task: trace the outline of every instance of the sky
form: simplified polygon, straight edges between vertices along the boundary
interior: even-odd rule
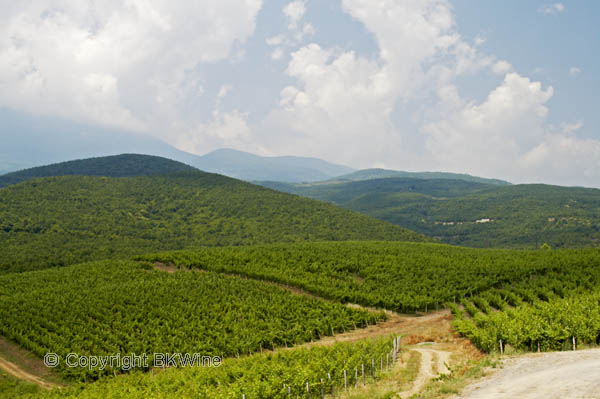
[[[0,0],[0,107],[138,132],[160,139],[184,151],[201,155],[224,146],[263,155],[307,155],[358,168],[377,167],[413,171],[448,171],[505,179],[515,183],[543,183],[600,187],[600,23],[600,3],[592,0],[553,2],[536,1],[448,0],[209,0],[178,2],[162,0],[39,0],[15,1]]]

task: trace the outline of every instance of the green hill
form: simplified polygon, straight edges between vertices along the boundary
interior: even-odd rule
[[[478,247],[498,247],[531,248],[547,243],[553,247],[600,246],[600,189],[540,185],[507,185],[503,186],[458,180],[436,179],[387,178],[341,183],[298,185],[275,183],[262,183],[268,187],[330,202],[404,227],[439,239],[450,244]]]
[[[0,271],[20,271],[72,264],[84,261],[111,258],[120,258],[151,251],[201,246],[239,245],[263,243],[335,240],[407,240],[424,241],[428,238],[400,227],[325,203],[282,193],[219,175],[196,171],[165,176],[110,178],[106,177],[70,176],[38,178],[0,189]]]
[[[0,176],[0,187],[4,187],[34,178],[43,177],[73,175],[96,176],[121,177],[163,175],[178,172],[192,171],[197,169],[179,162],[164,158],[155,156],[135,154],[121,154],[121,155],[101,157],[69,161],[17,171]]]
[[[371,168],[357,171],[331,179],[327,182],[338,182],[357,181],[373,179],[392,178],[406,178],[429,179],[437,179],[460,180],[470,182],[500,185],[509,185],[510,183],[502,180],[485,178],[465,174],[442,172],[413,172],[399,171],[376,168]]]

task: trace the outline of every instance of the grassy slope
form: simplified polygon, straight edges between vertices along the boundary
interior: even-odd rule
[[[542,185],[522,185],[498,186],[454,180],[430,180],[387,178],[347,183],[302,185],[268,184],[272,188],[331,202],[439,239],[450,244],[478,247],[501,247],[532,248],[545,242],[554,247],[600,246],[600,190],[596,189]],[[474,223],[485,218],[493,219],[491,223]]]
[[[94,259],[120,258],[151,251],[186,248],[192,246],[212,246],[283,242],[336,240],[390,240],[423,241],[427,238],[397,226],[328,204],[282,193],[221,176],[197,171],[168,176],[116,178],[77,176],[53,177],[32,180],[0,189],[0,272],[29,270],[78,263]]]

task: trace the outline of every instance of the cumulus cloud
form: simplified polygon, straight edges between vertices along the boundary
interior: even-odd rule
[[[569,70],[569,74],[572,76],[576,76],[580,74],[581,73],[581,69],[577,67],[571,67]]]
[[[2,12],[0,27],[0,105],[32,111],[84,119],[142,130],[166,129],[180,116],[181,105],[190,98],[201,96],[204,91],[202,84],[189,71],[199,64],[215,62],[231,55],[234,42],[246,40],[254,31],[255,18],[262,4],[262,0],[217,0],[198,3],[174,3],[161,0],[130,1],[114,0],[99,2],[32,1],[14,2]]]
[[[548,104],[555,90],[516,72],[510,62],[482,52],[462,39],[456,25],[450,4],[445,0],[405,1],[344,0],[342,4],[345,11],[358,20],[375,36],[379,50],[378,58],[358,56],[355,52],[324,48],[316,43],[309,44],[292,53],[286,73],[297,81],[280,92],[280,108],[270,114],[265,127],[279,134],[270,144],[274,152],[310,153],[357,166],[381,166],[401,168],[448,170],[504,178],[516,182],[533,181],[552,182],[558,165],[562,163],[560,175],[563,183],[597,185],[598,148],[600,141],[579,139],[573,127],[557,131],[548,126]],[[474,75],[486,70],[503,78],[480,103],[462,99],[456,78],[465,75]],[[392,115],[398,104],[420,104],[431,103],[429,107],[418,106],[413,114],[416,130],[400,129]]]
[[[296,29],[300,20],[301,20],[306,12],[306,6],[305,1],[301,0],[296,0],[289,3],[284,7],[283,11],[284,15],[288,18],[289,23],[288,28],[292,30]]]
[[[438,120],[427,123],[422,130],[427,136],[426,147],[430,158],[443,168],[458,171],[469,171],[488,176],[501,175],[517,176],[517,171],[513,170],[515,160],[521,157],[524,149],[530,148],[540,142],[544,133],[542,124],[548,113],[546,102],[553,96],[553,87],[543,89],[539,82],[534,82],[516,73],[508,73],[501,85],[494,89],[481,104],[457,104],[455,100],[447,111],[438,116]]]
[[[287,140],[295,141],[294,148],[298,151],[320,149],[322,156],[327,156],[327,148],[343,145],[344,152],[336,151],[336,161],[358,165],[380,164],[384,159],[400,160],[410,156],[404,149],[405,132],[395,127],[391,116],[397,103],[410,101],[423,96],[423,93],[449,93],[450,82],[459,75],[473,73],[485,68],[505,72],[510,69],[510,64],[482,54],[463,40],[457,32],[450,5],[445,0],[402,1],[344,0],[342,4],[345,11],[364,24],[377,40],[380,55],[374,59],[358,56],[355,52],[324,48],[314,42],[293,52],[286,73],[298,83],[281,90],[281,108],[270,115],[267,124],[272,130],[288,132],[280,135],[280,150],[286,146]]]
[[[552,178],[552,183],[571,186],[576,185],[597,187],[600,180],[600,140],[580,138],[575,133],[583,126],[582,122],[569,125],[565,125],[558,131],[549,131],[540,143],[525,154],[519,164],[527,174],[527,180],[536,179],[540,181],[547,181]]]
[[[538,8],[538,13],[549,15],[561,13],[565,10],[565,6],[561,3],[554,3],[552,4],[546,4]]]
[[[496,74],[500,75],[504,75],[513,69],[511,64],[508,62],[504,60],[500,60],[500,61],[495,62],[492,67],[492,71]]]

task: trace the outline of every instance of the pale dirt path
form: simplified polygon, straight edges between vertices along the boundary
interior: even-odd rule
[[[468,387],[458,398],[463,399],[600,399],[600,350],[594,349],[571,352],[558,352],[523,356],[506,360],[502,369],[483,380]]]
[[[58,385],[45,381],[38,377],[27,372],[23,370],[18,366],[0,357],[0,368],[9,374],[17,378],[30,382],[37,384],[46,389],[50,389],[58,386]]]
[[[425,385],[432,379],[437,377],[441,374],[449,374],[450,372],[446,365],[449,364],[451,352],[442,351],[431,348],[414,348],[410,350],[420,353],[421,356],[419,370],[418,374],[410,390],[397,393],[400,398],[408,398],[420,392]]]

